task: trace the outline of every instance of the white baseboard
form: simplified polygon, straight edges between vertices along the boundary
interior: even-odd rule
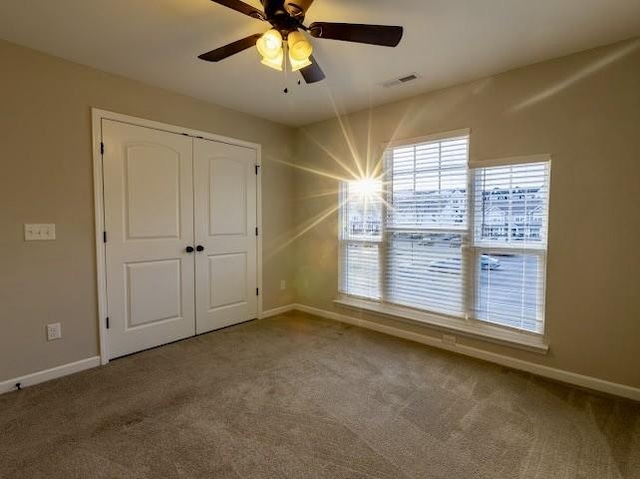
[[[294,310],[296,305],[294,304],[289,304],[284,306],[265,311],[261,312],[260,319],[263,319],[271,317],[288,312]]]
[[[263,312],[260,317],[267,318],[295,310],[394,336],[468,356],[574,385],[634,400],[640,401],[640,389],[596,378],[537,364],[459,344],[455,345],[447,344],[436,338],[410,331],[397,327],[379,324],[365,319],[356,318],[301,304],[291,304]],[[97,356],[5,381],[0,382],[0,394],[15,390],[16,383],[20,383],[23,388],[85,370],[100,366],[100,357]]]
[[[0,395],[17,389],[15,384],[20,383],[22,388],[31,386],[54,379],[72,374],[100,366],[100,356],[89,358],[49,369],[37,372],[20,377],[0,382]]]
[[[22,388],[32,386],[44,382],[93,368],[101,365],[101,358],[98,356],[67,364],[15,378],[0,382],[0,394],[16,390],[16,384],[20,383]],[[259,318],[266,318],[282,314],[295,309],[294,304],[290,304],[284,306],[263,312]]]
[[[630,399],[640,401],[640,389],[625,385],[529,362],[468,346],[458,344],[452,345],[443,342],[439,339],[397,327],[385,325],[359,318],[352,317],[301,304],[294,304],[292,309],[356,326],[409,340],[472,357],[573,385],[605,393]]]

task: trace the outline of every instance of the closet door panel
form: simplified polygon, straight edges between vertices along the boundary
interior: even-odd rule
[[[193,245],[193,144],[191,139],[180,135],[103,119],[102,129],[105,151],[103,158],[105,229],[107,234],[106,264],[110,359],[182,339],[195,334],[194,282],[194,254],[186,253],[186,247]]]
[[[257,160],[255,150],[197,138],[194,142],[195,240],[199,250],[196,254],[196,329],[199,334],[253,319],[257,317],[257,291],[256,184],[255,165]]]

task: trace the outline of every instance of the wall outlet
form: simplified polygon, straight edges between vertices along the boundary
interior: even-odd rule
[[[56,224],[25,224],[24,227],[25,241],[50,241],[56,239]]]
[[[47,325],[47,340],[50,341],[60,339],[62,338],[61,325],[60,323],[53,323]]]
[[[444,343],[450,345],[456,345],[457,341],[457,339],[456,337],[452,335],[448,335],[444,334],[442,337],[443,344]]]
[[[282,290],[286,290],[287,285],[286,284],[286,280],[281,280],[280,283],[280,289]]]

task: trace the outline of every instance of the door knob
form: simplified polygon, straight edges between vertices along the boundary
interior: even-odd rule
[[[200,252],[204,251],[205,250],[204,246],[200,245],[199,244],[196,248],[197,251]]]
[[[192,253],[194,252],[194,248],[192,246],[188,246],[187,248],[186,246],[186,252],[188,253]]]

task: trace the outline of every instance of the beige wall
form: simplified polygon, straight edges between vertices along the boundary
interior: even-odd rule
[[[377,162],[383,141],[463,128],[472,128],[471,157],[477,159],[545,153],[553,155],[546,324],[552,351],[544,356],[475,340],[459,339],[467,345],[640,388],[640,257],[636,248],[640,231],[640,50],[638,40],[590,51],[395,103],[296,130],[62,60],[0,41],[0,161],[0,381],[97,355],[98,345],[93,209],[90,107],[96,107],[263,144],[264,309],[296,302],[349,314],[332,306],[337,293],[337,180],[283,166],[289,161],[343,178],[349,175],[330,155],[354,169],[353,151],[363,164]],[[57,224],[57,242],[23,242],[23,223],[52,222]],[[64,340],[52,342],[45,341],[45,323],[62,321]],[[279,291],[280,279],[296,282],[296,290]],[[401,326],[438,336],[425,326]],[[369,318],[398,325],[389,319]],[[291,243],[292,233],[301,235]]]
[[[2,167],[0,175],[0,381],[98,355],[98,332],[92,177],[91,106],[263,144],[263,174],[264,308],[269,309],[293,302],[292,289],[280,291],[280,279],[292,281],[291,255],[286,248],[277,251],[285,233],[291,230],[293,177],[291,169],[280,164],[277,160],[290,161],[294,133],[293,129],[72,63],[0,41],[0,159]],[[53,242],[23,242],[23,223],[57,223],[57,240]],[[51,342],[45,340],[45,323],[62,322],[63,340]]]
[[[470,339],[458,339],[464,344],[537,363],[640,388],[640,254],[637,247],[640,234],[640,40],[635,40],[512,71],[490,78],[345,116],[341,123],[335,119],[311,125],[298,132],[296,157],[299,165],[346,177],[350,176],[330,155],[355,168],[348,137],[362,165],[367,163],[367,151],[373,164],[381,154],[381,143],[392,138],[407,138],[462,128],[471,128],[471,158],[477,160],[543,153],[553,154],[546,315],[550,351],[546,356]],[[331,215],[296,241],[298,258],[297,281],[299,303],[348,314],[331,303],[337,295],[338,273],[337,213]],[[338,183],[333,179],[299,170],[295,180],[297,228],[301,231],[310,226],[310,220],[336,208]],[[438,337],[438,332],[420,326],[412,328]],[[374,321],[400,324],[394,321],[370,317]]]

